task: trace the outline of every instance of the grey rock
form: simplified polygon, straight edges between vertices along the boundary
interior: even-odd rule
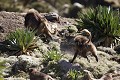
[[[120,45],[119,45],[115,47],[114,46],[114,50],[118,53],[120,53]]]
[[[65,60],[60,60],[62,61],[59,61],[60,68],[67,73],[70,69],[73,69],[79,71],[83,68],[78,64],[76,63],[77,64],[72,64],[69,62]]]
[[[81,4],[76,2],[76,3],[73,4],[73,6],[81,9],[85,7]]]
[[[77,16],[78,12],[83,11],[81,10],[85,7],[79,3],[74,3],[69,12],[69,15],[72,19],[72,17],[77,18],[78,18],[78,14]]]
[[[8,56],[10,57],[6,58],[6,60],[9,64],[13,65],[14,64],[18,61],[17,56]]]
[[[48,45],[43,43],[43,42],[40,38],[36,43],[36,44],[38,47],[41,53],[47,53],[48,51]]]
[[[27,80],[23,78],[22,77],[16,78],[12,77],[8,77],[10,78],[4,78],[4,80]],[[28,80],[30,79],[26,79]]]
[[[65,71],[65,72],[69,71],[69,70],[72,66],[73,65],[69,62],[65,60],[63,60],[59,61],[59,62],[61,69]]]
[[[17,73],[19,70],[27,72],[25,71],[29,70],[27,69],[31,67],[36,67],[40,65],[40,60],[41,59],[30,56],[25,55],[21,55],[18,57],[18,61],[13,65],[12,70],[13,73]]]
[[[98,48],[97,46],[97,50],[105,52],[112,55],[117,53],[116,52],[114,49],[111,49],[113,48],[99,46]]]
[[[54,49],[60,52],[60,44],[57,42],[52,41],[50,42],[49,43],[49,47],[50,49]]]
[[[43,56],[41,52],[39,50],[35,49],[34,49],[33,53],[35,54],[35,57],[39,58]]]
[[[49,13],[45,15],[44,15],[47,20],[52,21],[59,21],[59,15],[58,14],[54,12],[51,12]]]
[[[18,58],[19,63],[24,63],[25,62],[29,68],[29,66],[32,66],[34,65],[37,66],[39,65],[39,58],[37,58],[30,56],[24,55],[20,55]]]
[[[44,45],[39,46],[39,49],[41,53],[47,53],[48,51],[48,45],[46,44],[42,44]]]

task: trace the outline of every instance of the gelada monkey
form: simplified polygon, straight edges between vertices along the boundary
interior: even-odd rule
[[[49,25],[47,19],[46,18],[41,16],[38,11],[34,10],[35,9],[30,9],[25,16],[25,27],[32,29],[34,32],[35,30],[37,35],[44,34],[48,37],[50,37],[52,40],[52,34],[56,34],[57,32],[57,28],[55,27],[53,27]],[[54,32],[49,31],[51,30],[49,29],[54,28]]]
[[[30,80],[56,80],[54,79],[50,76],[44,73],[40,72],[36,69],[34,68],[30,68],[28,72],[29,72]]]
[[[87,32],[85,29],[84,32],[85,32],[90,36],[77,35],[74,39],[74,40],[76,47],[75,46],[76,51],[73,58],[70,62],[73,63],[73,62],[77,56],[78,55],[83,56],[81,57],[87,58],[88,62],[90,62],[90,60],[88,58],[88,52],[90,52],[95,58],[98,63],[97,50],[95,46],[91,41],[91,33],[87,33],[90,31]],[[81,30],[81,32],[82,32],[82,31]]]

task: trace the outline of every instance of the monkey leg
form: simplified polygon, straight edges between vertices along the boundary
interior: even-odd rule
[[[86,56],[88,62],[90,63],[90,61],[88,57]]]
[[[95,58],[98,63],[98,61],[97,50],[94,44],[92,42],[90,49],[90,51]]]
[[[52,34],[50,32],[46,32],[46,36],[51,40],[53,40]]]
[[[78,54],[78,51],[76,51],[73,58],[70,62],[70,63],[74,63],[73,62],[76,58]]]
[[[98,56],[95,54],[92,55],[95,57],[95,58],[98,63]]]
[[[92,53],[92,54],[95,58],[98,63],[98,59],[97,52],[93,50]]]

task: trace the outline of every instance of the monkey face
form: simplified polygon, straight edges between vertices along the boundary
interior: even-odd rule
[[[83,36],[77,36],[74,40],[76,45],[79,47],[84,47],[86,42],[89,40],[87,39]]]
[[[86,29],[82,29],[84,30],[80,31],[81,35],[85,36],[90,39],[92,38],[91,33],[91,32]]]
[[[83,47],[84,43],[83,42],[79,40],[75,40],[75,44],[80,47]]]

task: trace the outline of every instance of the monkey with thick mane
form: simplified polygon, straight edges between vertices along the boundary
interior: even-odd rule
[[[86,31],[87,34],[90,34],[90,36],[88,37],[81,35],[77,35],[74,39],[74,40],[76,47],[75,46],[76,50],[76,51],[73,58],[70,62],[73,63],[73,62],[77,56],[78,55],[83,56],[81,57],[87,58],[88,62],[90,62],[90,61],[87,56],[88,56],[88,52],[92,52],[91,53],[95,58],[98,63],[97,50],[95,46],[91,41],[91,34],[89,33],[85,30],[82,31]]]
[[[48,37],[50,37],[52,40],[52,34],[56,34],[57,30],[56,27],[53,27],[49,25],[47,19],[46,18],[41,16],[38,11],[34,10],[35,9],[30,9],[26,15],[25,16],[25,27],[32,29],[34,32],[35,30],[37,35],[44,34]],[[51,27],[54,28],[54,32],[52,32],[50,31]]]

